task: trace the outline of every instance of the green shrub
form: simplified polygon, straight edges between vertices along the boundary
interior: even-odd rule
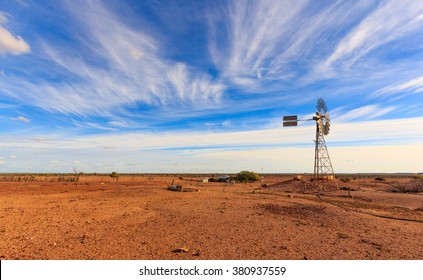
[[[381,182],[385,181],[385,179],[381,177],[377,177],[376,179],[375,177],[375,180]]]
[[[118,181],[119,175],[117,172],[113,171],[110,176],[112,178],[116,180],[117,181]]]
[[[352,181],[351,180],[351,178],[347,178],[349,177],[345,178],[341,178],[340,180],[345,183],[348,182]]]
[[[240,171],[234,178],[235,180],[239,182],[244,182],[245,184],[249,182],[252,182],[257,181],[260,179],[260,175],[257,173],[249,171]]]

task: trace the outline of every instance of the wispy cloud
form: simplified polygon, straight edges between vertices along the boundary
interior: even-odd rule
[[[226,11],[224,19],[224,26],[227,26],[227,34],[221,34],[216,25],[220,24],[212,21],[210,27],[212,31],[210,40],[209,49],[216,66],[222,71],[222,75],[228,78],[235,84],[242,85],[256,89],[258,83],[257,81],[275,78],[272,74],[279,75],[278,79],[288,78],[291,75],[279,71],[280,65],[273,64],[271,60],[278,60],[279,55],[277,53],[283,52],[283,47],[287,47],[286,41],[290,41],[293,31],[291,28],[296,18],[300,16],[300,12],[306,5],[308,1],[231,1]],[[222,39],[227,41],[228,48],[222,48]]]
[[[400,95],[400,96],[410,92],[414,93],[418,93],[423,91],[423,76],[420,76],[420,77],[404,82],[399,83],[385,87],[375,92],[370,96],[372,97],[385,96]]]
[[[312,1],[233,1],[210,20],[209,27],[210,31],[209,50],[214,63],[227,83],[238,87],[245,93],[275,92],[294,86],[300,87],[329,79],[341,79],[347,81],[360,81],[364,78],[383,84],[383,77],[397,77],[398,73],[391,69],[407,68],[399,62],[392,62],[391,67],[387,67],[382,63],[378,63],[378,55],[371,56],[375,51],[386,55],[386,50],[380,50],[383,46],[419,32],[423,24],[423,2],[412,1],[383,1],[379,3],[368,1],[334,1],[320,5]],[[373,76],[363,76],[366,72],[374,70]],[[297,95],[297,99],[306,97]]]
[[[262,164],[268,170],[276,170],[281,158],[294,158],[297,152],[302,158],[291,165],[307,165],[315,131],[313,122],[302,123],[297,128],[282,128],[280,116],[292,114],[308,117],[312,115],[316,97],[323,97],[331,108],[332,128],[327,140],[330,147],[348,147],[350,151],[371,150],[370,146],[403,146],[392,150],[408,152],[423,140],[421,98],[423,87],[422,49],[423,5],[420,1],[387,1],[349,0],[325,1],[299,0],[192,1],[165,4],[154,1],[101,1],[68,0],[52,4],[40,4],[30,0],[31,10],[19,5],[1,5],[5,13],[0,13],[0,28],[7,36],[0,37],[0,104],[3,141],[0,145],[7,163],[2,170],[33,170],[41,165],[47,169],[69,171],[79,162],[77,169],[99,171],[119,170],[169,172],[180,170],[190,171],[193,165],[199,171],[233,168],[235,172],[245,164],[252,169]],[[12,56],[13,52],[24,53],[27,42],[29,55]],[[12,161],[8,155],[17,155]],[[8,41],[7,49],[1,44]],[[383,149],[374,154],[379,157]]]
[[[269,91],[269,87],[279,89],[298,80],[305,80],[304,75],[322,62],[335,46],[340,34],[345,33],[372,5],[367,1],[337,1],[324,6],[320,6],[313,2],[304,0],[305,1],[232,1],[226,11],[223,21],[228,30],[227,34],[218,31],[219,18],[211,20],[210,27],[211,31],[209,47],[210,52],[216,65],[231,82],[242,87],[247,91]],[[222,48],[222,40],[227,40],[228,47]],[[325,78],[324,74],[320,73],[318,78]]]
[[[30,120],[27,118],[22,116],[18,116],[18,117],[11,118],[11,120],[19,121],[27,123],[30,123]]]
[[[31,7],[30,6],[26,1],[22,0],[15,0],[16,3],[25,8]]]
[[[358,120],[360,121],[372,119],[385,115],[397,109],[397,107],[395,106],[382,107],[378,105],[367,105],[362,107],[357,108],[345,113],[340,114],[342,113],[337,112],[337,116],[334,120],[337,122],[353,121],[353,120],[357,121]]]
[[[39,143],[44,142],[45,142],[49,139],[42,137],[30,137],[27,139],[33,142],[37,142]]]
[[[72,151],[89,149],[101,153],[105,150],[127,151],[172,150],[176,149],[189,150],[214,149],[218,150],[227,148],[245,150],[249,150],[262,147],[282,147],[287,146],[291,147],[308,145],[312,144],[315,130],[311,122],[294,128],[273,128],[234,132],[198,131],[173,131],[157,133],[138,132],[117,134],[111,133],[87,136],[67,136],[49,135],[46,139],[55,139],[51,141],[35,141],[31,139],[20,138],[2,143],[1,147],[14,147],[48,149],[60,149]],[[423,125],[423,118],[418,118],[383,120],[369,120],[369,115],[374,118],[374,112],[368,108],[363,108],[361,112],[350,114],[357,120],[347,122],[337,121],[332,124],[331,133],[327,137],[327,141],[333,144],[340,143],[352,143],[356,145],[365,145],[368,141],[385,145],[403,142],[410,143],[420,143],[423,136],[423,130],[415,129]]]
[[[17,55],[26,53],[30,52],[30,48],[27,42],[19,36],[15,36],[3,26],[7,23],[7,18],[6,14],[0,11],[0,54],[10,54]]]
[[[47,41],[43,41],[42,48],[50,62],[50,73],[63,78],[60,83],[49,80],[28,81],[12,76],[1,76],[0,82],[6,94],[25,103],[29,102],[33,105],[48,111],[85,116],[95,115],[110,116],[125,114],[126,109],[136,107],[142,104],[158,108],[168,107],[178,111],[184,106],[193,104],[204,109],[219,102],[225,88],[222,83],[204,72],[183,62],[174,61],[166,58],[166,48],[150,34],[125,22],[101,2],[80,3],[79,1],[68,1],[65,8],[74,20],[73,25],[79,27],[78,34],[72,39],[80,51],[74,51],[72,47]]]
[[[349,67],[361,58],[382,45],[398,39],[412,31],[417,30],[423,26],[423,3],[420,1],[409,0],[405,1],[384,1],[355,28],[342,39],[337,46],[332,54],[328,58],[325,63],[327,67],[331,67],[336,64],[345,67]]]
[[[175,172],[175,168],[181,172],[237,172],[245,168],[259,171],[262,167],[267,172],[311,172],[314,147],[313,149],[314,126],[308,125],[291,128],[265,129],[252,131],[212,133],[196,132],[136,133],[99,135],[95,136],[73,136],[59,138],[52,136],[56,141],[42,142],[33,142],[22,139],[1,143],[1,149],[15,148],[17,157],[10,165],[15,164],[22,169],[28,164],[36,171],[41,162],[59,163],[56,155],[60,154],[60,169],[70,172],[75,164],[85,172],[105,172],[117,170],[136,172]],[[415,128],[423,126],[423,117],[414,119],[380,120],[340,123],[334,123],[330,134],[325,138],[337,172],[350,172],[377,171],[374,166],[388,172],[407,171],[417,172],[421,165],[418,155],[422,149],[421,140],[423,136],[423,131]],[[399,171],[398,161],[406,163]],[[27,154],[35,155],[29,160]],[[396,160],[396,164],[391,162]]]

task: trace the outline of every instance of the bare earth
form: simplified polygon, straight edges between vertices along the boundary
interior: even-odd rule
[[[143,175],[121,176],[117,182],[108,176],[86,176],[80,178],[78,185],[53,176],[23,177],[14,182],[0,182],[0,259],[165,259],[337,259],[423,259],[423,193],[394,193],[392,185],[409,182],[411,178],[386,178],[386,182],[376,182],[373,177],[357,178],[347,183],[338,182],[338,186],[350,187],[352,199],[345,190],[338,190],[333,186],[327,185],[321,195],[317,197],[318,191],[286,176],[266,176],[263,181],[250,184],[201,183],[198,176],[188,176],[181,180],[175,175]],[[184,187],[182,192],[171,191],[166,188],[173,180]],[[262,182],[269,186],[263,189]]]

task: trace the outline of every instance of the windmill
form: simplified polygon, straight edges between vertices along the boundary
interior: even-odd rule
[[[298,120],[298,116],[283,116],[283,126],[286,127],[293,126],[297,126],[299,121],[307,121],[314,120],[316,124],[315,148],[314,169],[314,174],[313,178],[315,183],[322,181],[330,180],[334,179],[334,174],[333,169],[325,141],[324,136],[329,134],[330,128],[330,116],[325,102],[322,98],[318,98],[316,106],[316,112],[313,118],[305,120]]]

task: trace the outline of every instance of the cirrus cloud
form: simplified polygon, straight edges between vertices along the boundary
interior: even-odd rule
[[[7,17],[4,13],[0,12],[0,54],[11,54],[16,55],[28,53],[30,52],[30,47],[27,42],[19,36],[15,36],[3,26],[7,21]]]
[[[19,121],[27,123],[30,123],[30,120],[28,118],[21,116],[17,116],[19,117],[11,118],[11,120]]]

